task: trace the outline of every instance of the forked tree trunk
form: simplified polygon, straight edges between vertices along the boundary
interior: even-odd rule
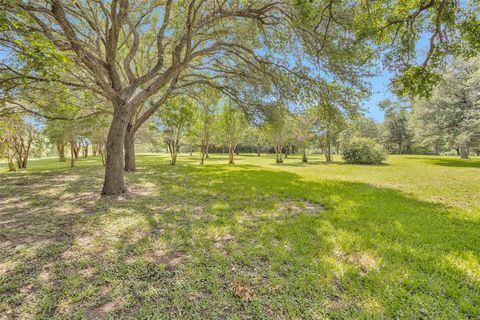
[[[127,111],[121,105],[115,107],[112,122],[107,136],[106,153],[105,175],[102,193],[104,195],[116,195],[124,193],[128,191],[125,185],[124,176],[124,138],[129,116]]]
[[[124,169],[125,171],[129,171],[131,172],[136,171],[135,150],[134,137],[136,136],[131,131],[127,131],[125,135],[124,141],[125,157],[125,165]]]
[[[468,159],[468,148],[466,144],[467,143],[461,143],[459,147],[460,154],[460,158],[463,159]]]

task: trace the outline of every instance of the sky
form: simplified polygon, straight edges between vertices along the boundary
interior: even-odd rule
[[[381,68],[381,69],[378,75],[369,79],[370,81],[372,94],[369,100],[364,101],[363,106],[366,111],[365,115],[374,119],[379,122],[383,122],[384,116],[384,112],[378,108],[378,102],[386,99],[390,99],[394,100],[394,95],[391,91],[389,86],[390,80],[392,76],[390,72]]]

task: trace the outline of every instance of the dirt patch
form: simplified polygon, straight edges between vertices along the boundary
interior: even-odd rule
[[[230,234],[225,234],[227,235],[220,236],[216,235],[213,243],[215,248],[220,249],[221,249],[228,243],[232,242],[236,240],[235,236],[234,236]]]
[[[168,253],[163,250],[155,250],[151,256],[150,257],[150,262],[154,263],[158,263],[162,264],[166,266],[166,268],[178,268],[183,262],[183,261],[187,256],[188,255],[184,252],[180,251],[172,252]]]
[[[118,310],[124,303],[120,301],[115,301],[111,302],[108,302],[100,306],[90,309],[87,313],[87,318],[90,319],[103,319],[107,318],[108,315],[116,310]]]
[[[253,300],[254,299],[256,295],[254,290],[248,286],[245,282],[241,280],[238,280],[233,283],[232,288],[233,294],[237,297],[248,302]]]

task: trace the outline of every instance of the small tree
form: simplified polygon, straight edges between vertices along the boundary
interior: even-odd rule
[[[221,135],[223,142],[228,149],[229,157],[228,164],[234,164],[234,155],[236,148],[238,144],[242,139],[245,133],[247,126],[246,118],[244,114],[241,109],[236,108],[229,100],[223,107],[221,112],[219,116],[219,123]]]
[[[191,100],[186,98],[174,97],[167,101],[163,109],[160,110],[159,114],[161,122],[163,126],[164,139],[171,157],[171,165],[175,165],[179,151],[182,135],[193,123],[195,112],[195,106]]]
[[[267,125],[267,130],[270,141],[273,146],[275,152],[276,158],[276,163],[283,163],[282,154],[282,149],[287,143],[290,138],[290,129],[288,126],[289,123],[287,114],[283,111],[279,111],[270,121]]]
[[[13,158],[15,158],[19,169],[23,169],[27,168],[28,159],[30,154],[30,150],[35,136],[35,131],[32,125],[28,123],[22,118],[17,116],[6,119],[4,133],[4,138],[10,157],[8,157],[9,165],[10,169],[12,169]]]
[[[313,128],[314,120],[312,116],[308,112],[304,112],[295,116],[294,119],[293,134],[295,143],[297,147],[303,150],[302,162],[307,163],[308,161],[306,153],[306,150],[309,143],[313,138],[314,134],[313,133]]]

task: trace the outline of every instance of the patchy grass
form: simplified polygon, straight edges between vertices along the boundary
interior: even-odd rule
[[[234,165],[226,165],[226,156],[213,156],[204,167],[197,165],[197,157],[179,157],[179,166],[171,167],[165,155],[141,155],[138,172],[126,174],[130,193],[122,197],[100,197],[103,169],[98,159],[81,160],[74,169],[53,159],[31,161],[29,170],[13,173],[0,173],[0,318],[104,318],[108,317],[235,318],[480,318],[480,159],[461,160],[446,157],[392,156],[385,166],[353,166],[337,162],[328,166],[315,156],[309,164],[302,164],[299,157],[291,157],[283,164],[275,165],[272,156],[240,156]]]

